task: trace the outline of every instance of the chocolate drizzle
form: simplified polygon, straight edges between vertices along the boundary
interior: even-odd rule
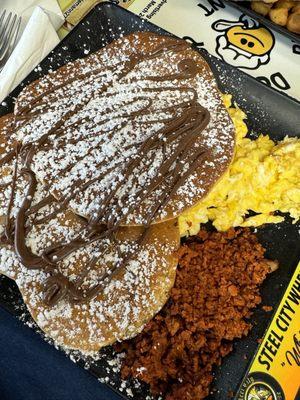
[[[30,208],[35,191],[37,186],[37,183],[34,172],[28,168],[24,168],[20,171],[22,175],[26,175],[29,179],[28,189],[26,195],[20,208],[18,211],[15,221],[15,225],[14,244],[16,253],[20,260],[24,266],[30,269],[44,269],[48,264],[42,258],[38,256],[33,254],[28,248],[25,243],[25,239],[26,235],[25,233],[26,213]]]
[[[87,94],[83,100],[64,114],[52,127],[37,140],[23,145],[17,161],[23,160],[23,166],[20,171],[15,173],[12,184],[13,194],[18,176],[25,178],[27,182],[27,191],[14,221],[14,247],[21,263],[27,268],[47,271],[51,274],[44,284],[44,300],[50,306],[65,298],[72,302],[88,301],[103,289],[105,282],[113,277],[116,272],[130,260],[131,255],[127,255],[109,272],[100,277],[100,283],[86,290],[81,288],[84,276],[99,260],[94,257],[82,277],[73,283],[59,271],[59,263],[75,251],[89,244],[104,238],[115,241],[115,233],[131,213],[156,190],[163,187],[163,191],[158,201],[150,204],[147,212],[144,232],[137,241],[137,245],[141,245],[147,236],[147,229],[159,211],[167,204],[170,199],[207,156],[207,150],[196,143],[211,119],[209,112],[198,103],[197,93],[192,87],[186,86],[176,87],[168,85],[168,81],[193,79],[199,72],[199,67],[193,59],[185,59],[178,62],[176,73],[159,76],[147,76],[143,79],[159,83],[157,88],[145,88],[145,92],[154,91],[158,93],[168,90],[189,93],[192,97],[176,106],[179,112],[172,106],[162,107],[160,111],[171,112],[172,116],[163,119],[142,121],[146,125],[160,123],[165,124],[143,142],[130,145],[124,144],[124,149],[135,148],[135,156],[124,164],[116,163],[102,172],[103,166],[114,158],[100,162],[96,165],[99,175],[86,181],[78,180],[70,186],[68,195],[63,198],[56,198],[51,194],[37,204],[31,205],[38,185],[31,164],[38,151],[51,149],[53,138],[59,139],[56,149],[62,148],[72,141],[76,142],[80,139],[64,139],[66,132],[79,126],[84,122],[91,122],[90,128],[96,126],[101,137],[101,128],[106,120],[104,112],[102,121],[95,123],[87,118],[83,120],[70,123],[70,119],[78,113],[96,95],[103,95],[109,88],[110,82]],[[67,243],[57,243],[46,249],[39,255],[34,255],[26,245],[26,223],[29,216],[35,215],[42,208],[50,204],[55,204],[55,210],[43,217],[34,219],[34,225],[45,223],[67,208],[70,200],[79,193],[107,176],[116,167],[121,168],[121,177],[110,191],[105,193],[96,213],[83,221],[81,232],[72,240]],[[85,73],[58,84],[38,95],[28,104],[19,109],[16,116],[18,128],[25,126],[28,121],[44,112],[48,106],[44,96],[52,96],[76,80],[90,79],[90,75]],[[157,58],[168,52],[179,52],[190,47],[187,43],[170,39],[157,46],[155,50],[147,54],[134,53],[123,65],[122,69],[113,70],[116,79],[126,78],[138,63]],[[126,192],[116,202],[116,194],[131,178],[138,179],[134,174],[137,169],[141,175],[148,170],[155,156],[158,151],[162,151],[162,160],[153,177],[141,188],[134,193],[135,201],[129,201],[132,193]],[[133,101],[145,104],[137,111],[120,114],[125,120],[119,127],[113,127],[107,138],[112,137],[115,131],[124,127],[138,117],[152,116],[149,110],[153,101],[148,97],[137,96]],[[11,161],[16,153],[10,152],[0,159],[0,166]],[[75,162],[62,169],[61,174],[65,175],[74,167]],[[91,149],[76,159],[76,163],[88,156],[94,150]],[[92,71],[92,76],[104,71],[99,68]],[[7,218],[7,228],[11,229],[11,218]],[[11,203],[7,215],[11,216]],[[128,84],[136,78],[128,79]],[[103,145],[104,139],[97,144]]]

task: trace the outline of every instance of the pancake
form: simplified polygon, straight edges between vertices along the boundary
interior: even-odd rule
[[[9,115],[0,121],[0,140],[4,149],[0,156],[0,179],[6,184],[0,189],[2,224],[0,254],[0,272],[15,280],[31,314],[43,331],[61,345],[87,353],[94,352],[104,346],[136,335],[165,303],[175,279],[179,241],[177,216],[202,198],[227,169],[233,154],[235,132],[230,118],[224,106],[213,75],[204,59],[184,41],[147,32],[133,34],[117,40],[93,55],[69,64],[31,84],[21,92],[16,102],[14,116]]]
[[[50,192],[60,201],[68,200],[69,206],[76,213],[98,222],[118,221],[120,225],[135,225],[151,223],[172,219],[204,197],[217,180],[223,175],[232,158],[234,146],[234,127],[223,103],[213,75],[206,61],[184,41],[147,32],[140,32],[118,39],[98,52],[82,60],[78,60],[63,67],[25,88],[17,100],[15,113],[19,128],[17,136],[24,143],[37,143],[31,167],[40,182],[47,182]]]
[[[174,252],[179,246],[179,233],[177,224],[175,220],[151,226],[143,243],[137,252],[136,240],[143,234],[143,227],[122,227],[116,234],[116,242],[111,242],[106,240],[91,244],[64,259],[59,267],[60,273],[76,282],[82,281],[81,288],[90,287],[97,284],[99,276],[113,269],[115,264],[120,258],[127,257],[128,252],[133,252],[133,256],[124,268],[120,268],[111,280],[105,283],[105,289],[89,300],[84,302],[62,298],[57,303],[48,305],[44,300],[45,295],[43,289],[47,278],[50,283],[50,288],[61,282],[51,278],[47,272],[37,269],[31,270],[23,266],[9,247],[0,247],[0,271],[15,280],[22,294],[24,301],[37,324],[42,330],[58,344],[66,348],[77,349],[85,353],[92,353],[104,346],[135,335],[141,331],[144,325],[160,310],[167,300],[175,278],[178,259]],[[94,265],[90,265],[94,258],[98,256],[101,250],[101,259]]]
[[[100,240],[90,240],[86,229],[87,221],[66,208],[60,210],[60,205],[47,191],[47,186],[37,182],[33,197],[30,191],[32,183],[32,176],[22,173],[24,166],[23,160],[13,153],[13,158],[4,163],[4,167],[10,170],[10,179],[6,188],[11,190],[14,167],[18,166],[14,184],[14,192],[10,216],[8,235],[1,235],[2,243],[0,249],[0,272],[16,281],[28,309],[40,328],[58,344],[66,348],[77,349],[88,354],[116,341],[136,335],[142,328],[164,305],[174,282],[177,264],[177,257],[174,253],[179,245],[179,232],[176,220],[156,225],[145,230],[143,227],[121,227],[111,235]],[[0,129],[3,144],[3,158],[10,150],[6,129]],[[26,210],[26,219],[20,225],[20,211],[29,198],[32,203]],[[2,198],[3,216],[7,211],[11,199],[10,194]],[[3,180],[5,175],[1,169]]]

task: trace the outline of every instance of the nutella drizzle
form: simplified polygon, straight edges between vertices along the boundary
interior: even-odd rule
[[[51,306],[65,298],[72,302],[84,302],[94,297],[104,288],[104,284],[116,274],[132,257],[128,254],[108,272],[100,277],[100,283],[85,290],[81,288],[84,278],[99,259],[95,256],[78,279],[73,283],[58,270],[58,263],[75,251],[86,245],[106,237],[115,242],[115,233],[129,215],[162,184],[165,189],[158,202],[154,202],[148,209],[143,233],[137,241],[137,246],[141,245],[147,236],[148,228],[160,209],[164,207],[179,188],[194,171],[207,154],[207,150],[196,145],[196,141],[209,123],[210,113],[197,102],[197,93],[192,87],[162,87],[145,89],[145,91],[172,91],[191,92],[192,98],[175,106],[183,111],[179,115],[174,108],[169,106],[160,110],[174,112],[176,117],[140,122],[145,125],[162,122],[166,125],[143,142],[132,145],[137,149],[136,156],[122,166],[122,177],[112,190],[107,192],[104,199],[95,216],[86,219],[82,218],[83,226],[79,235],[67,243],[57,243],[43,251],[41,255],[34,255],[26,244],[26,222],[29,216],[35,214],[45,206],[54,205],[54,210],[47,215],[33,221],[36,226],[54,218],[57,214],[66,209],[70,200],[81,190],[85,190],[92,184],[102,179],[122,163],[117,163],[111,168],[86,182],[77,181],[70,187],[70,195],[62,199],[57,199],[51,194],[36,204],[31,205],[38,185],[35,174],[31,168],[31,161],[38,150],[46,150],[51,147],[51,137],[62,139],[58,146],[65,146],[63,136],[70,128],[74,128],[85,122],[92,122],[88,118],[68,125],[70,118],[78,113],[94,96],[105,93],[110,86],[110,82],[86,95],[82,102],[70,110],[37,140],[22,146],[17,155],[15,150],[8,152],[0,161],[0,166],[19,158],[23,160],[23,168],[17,173],[17,162],[11,185],[11,197],[8,208],[5,236],[0,239],[11,242],[20,261],[27,269],[39,269],[51,273],[44,285],[44,302]],[[125,193],[121,199],[126,205],[126,213],[121,213],[122,207],[114,201],[116,193],[128,180],[136,168],[141,167],[141,173],[147,171],[156,151],[163,150],[163,158],[154,177],[141,189],[134,194],[137,200],[133,205],[128,202],[130,193]],[[55,86],[50,82],[51,88],[38,95],[28,104],[18,109],[15,121],[18,129],[33,117],[42,113],[47,104],[43,99],[47,95],[51,95],[77,80],[92,79],[104,71],[101,67],[90,72],[75,76]],[[171,40],[158,45],[156,49],[148,54],[133,54],[117,74],[117,80],[126,77],[138,63],[156,58],[167,52],[178,52],[189,47],[188,43]],[[191,59],[183,59],[178,64],[176,73],[160,76],[148,76],[142,79],[159,83],[175,80],[183,80],[195,77],[200,72],[197,64]],[[13,222],[10,217],[18,174],[27,180],[27,192]],[[117,118],[126,118],[119,128],[112,128],[111,138],[116,129],[121,129],[138,116],[146,116],[152,114],[148,111],[153,101],[147,97],[140,96],[133,100],[147,103],[137,112],[118,114]],[[108,119],[103,120],[89,127],[98,127],[101,135],[101,127]],[[74,163],[62,170],[62,174],[66,173],[77,163]],[[83,159],[92,152],[93,146],[89,151],[75,161]],[[166,145],[172,148],[172,153],[166,156]],[[105,161],[101,161],[97,166],[100,171]],[[182,164],[188,165],[187,171],[182,170]],[[97,146],[105,143],[103,138]],[[119,63],[110,70],[117,69]],[[115,212],[111,213],[112,205]],[[135,77],[127,82],[133,82]]]

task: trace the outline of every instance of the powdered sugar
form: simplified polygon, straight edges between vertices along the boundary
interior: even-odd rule
[[[210,111],[210,125],[201,133],[200,144],[210,152],[209,163],[199,166],[198,173],[191,175],[178,191],[181,201],[170,201],[167,210],[160,210],[160,219],[167,215],[174,216],[200,199],[229,163],[233,150],[233,127],[219,94],[217,87],[209,70],[199,60],[199,55],[190,49],[181,52],[169,51],[157,58],[142,60],[124,75],[123,71],[130,58],[130,53],[147,51],[146,46],[155,46],[164,39],[154,36],[150,38],[134,35],[130,38],[119,39],[113,47],[109,47],[81,61],[75,62],[77,75],[85,77],[76,79],[54,92],[46,93],[41,104],[34,107],[33,118],[20,129],[18,135],[25,142],[39,139],[77,107],[78,111],[64,122],[63,132],[49,137],[51,144],[45,151],[41,148],[33,160],[33,169],[40,181],[49,181],[51,191],[60,198],[71,196],[70,206],[76,213],[87,216],[93,216],[97,211],[102,200],[102,193],[112,190],[123,178],[123,168],[139,154],[139,144],[165,126],[165,121],[182,113],[182,104],[190,101],[196,91],[200,104]],[[123,193],[127,192],[133,204],[137,202],[135,194],[152,179],[162,162],[162,151],[156,151],[151,157],[151,167],[142,172],[139,166],[134,170],[130,180],[124,183],[116,194],[116,203],[125,209],[126,205],[119,202]],[[168,76],[176,74],[178,62],[183,61],[188,58],[193,59],[200,64],[203,72],[190,79],[168,79]],[[51,74],[33,87],[39,93],[63,82],[64,71],[60,74]],[[128,221],[141,224],[145,222],[143,209],[161,195],[160,187],[149,199],[145,200],[143,206],[127,217]],[[31,92],[25,89],[18,101],[17,110],[27,102]],[[79,181],[81,185],[96,179],[94,184],[74,192],[74,187]],[[199,185],[197,180],[202,168],[207,178]],[[74,74],[71,64],[65,67],[69,80]],[[172,150],[167,147],[167,154]],[[165,76],[161,81],[156,79]],[[114,214],[114,206],[110,210]]]

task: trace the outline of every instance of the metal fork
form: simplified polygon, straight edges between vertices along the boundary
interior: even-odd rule
[[[7,12],[5,9],[0,16],[0,71],[2,70],[6,62],[13,50],[15,46],[17,39],[20,27],[21,21],[21,17],[17,17],[17,15],[11,12],[6,16]]]

